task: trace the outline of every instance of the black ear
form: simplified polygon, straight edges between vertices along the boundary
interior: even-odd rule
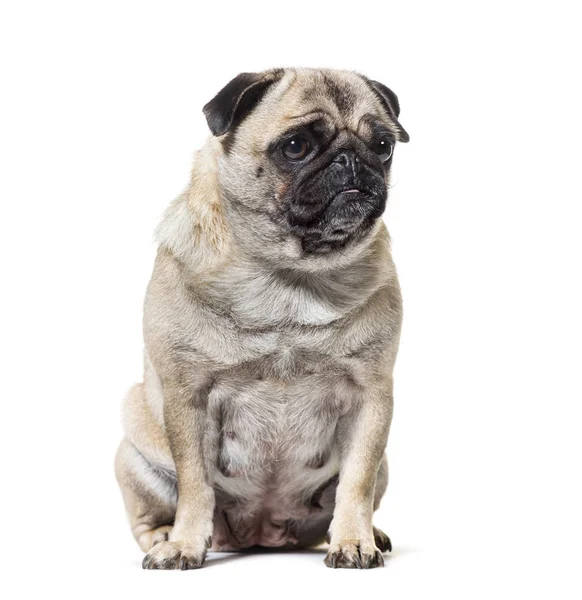
[[[409,142],[409,136],[399,122],[398,117],[400,113],[400,107],[398,99],[395,93],[383,84],[373,80],[366,79],[369,86],[378,98],[384,107],[392,121],[396,124],[399,130],[399,141],[404,142]]]
[[[261,99],[270,85],[281,78],[283,70],[275,70],[259,73],[242,73],[233,79],[209,102],[202,108],[213,136],[223,136],[232,127],[240,122],[255,106]]]

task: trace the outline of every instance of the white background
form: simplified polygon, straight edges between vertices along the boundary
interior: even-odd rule
[[[388,598],[580,598],[581,526],[581,272],[582,246],[580,36],[574,2],[269,2],[2,2],[0,17],[1,96],[0,185],[2,467],[2,585],[11,597],[114,598],[345,597],[352,595]],[[405,320],[396,376],[395,416],[389,446],[391,486],[375,521],[392,536],[394,550],[384,569],[366,572],[326,570],[322,553],[211,556],[205,569],[188,572],[143,572],[140,567],[142,555],[131,536],[113,474],[113,454],[121,436],[120,403],[126,389],[141,378],[141,306],[155,251],[152,233],[164,208],[186,185],[193,153],[208,133],[201,108],[236,73],[276,66],[330,66],[357,70],[390,86],[399,96],[411,143],[397,147],[387,217],[404,296]]]

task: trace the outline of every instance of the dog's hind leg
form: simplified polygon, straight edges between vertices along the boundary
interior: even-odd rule
[[[120,486],[133,535],[143,551],[147,552],[157,543],[167,540],[172,529],[176,511],[177,499],[177,486],[175,477],[164,470],[157,468],[148,461],[126,437],[121,443],[118,449],[115,460],[115,470],[117,479]]]

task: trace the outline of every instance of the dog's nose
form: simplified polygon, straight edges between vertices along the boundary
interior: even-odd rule
[[[360,160],[356,152],[352,150],[342,150],[335,158],[333,162],[340,164],[351,171],[354,176],[356,176],[358,167]]]

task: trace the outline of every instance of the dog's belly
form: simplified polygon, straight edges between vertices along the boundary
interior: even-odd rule
[[[218,466],[215,482],[217,500],[213,548],[225,550],[259,545],[268,547],[302,544],[310,531],[322,527],[325,534],[333,509],[339,461],[339,453],[336,442],[336,430],[339,417],[348,410],[356,391],[349,377],[336,371],[306,373],[283,379],[269,378],[257,379],[255,374],[240,372],[221,378],[209,397],[217,419],[218,447]]]

